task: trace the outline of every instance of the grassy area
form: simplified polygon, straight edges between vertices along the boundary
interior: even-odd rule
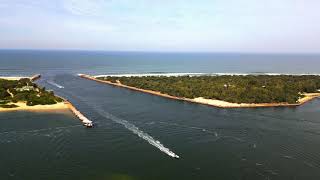
[[[29,106],[40,105],[45,105],[56,104],[57,102],[61,102],[64,101],[60,98],[55,96],[53,92],[51,91],[46,91],[45,88],[37,87],[39,86],[28,79],[14,80],[8,80],[0,79],[0,107],[7,108],[13,108],[13,105],[10,105],[10,103],[23,102],[27,102],[25,103]]]
[[[305,75],[305,76],[280,75],[276,76],[262,75],[257,76],[253,75],[243,76],[236,76],[227,75],[223,76],[195,76],[191,77],[189,76],[169,77],[159,76],[137,77],[100,77],[97,79],[110,81],[115,83],[120,82],[125,85],[148,90],[158,91],[162,93],[178,97],[192,98],[202,97],[208,99],[215,99],[235,103],[288,103],[293,104],[297,102],[299,98],[303,98],[303,93],[319,93],[320,85],[320,76]]]

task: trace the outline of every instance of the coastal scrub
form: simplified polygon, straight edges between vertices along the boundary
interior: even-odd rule
[[[19,80],[12,80],[0,79],[0,107],[3,108],[13,108],[17,107],[16,103],[20,102],[24,102],[27,106],[46,105],[49,105],[56,104],[64,101],[60,98],[55,96],[53,92],[51,91],[46,91],[44,87],[40,87],[36,84],[32,82],[29,78],[23,78]]]
[[[211,99],[234,103],[260,104],[265,103],[280,103],[295,104],[305,97],[305,94],[310,93],[319,93],[320,85],[320,76],[308,75],[299,76],[289,75],[249,75],[245,76],[227,75],[221,76],[174,76],[168,77],[164,76],[126,77],[112,77],[108,76],[104,77],[99,77],[96,79],[125,85],[141,89],[154,91],[159,93],[177,97],[193,99],[198,98]]]

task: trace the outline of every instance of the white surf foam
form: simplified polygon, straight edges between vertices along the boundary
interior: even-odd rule
[[[46,82],[61,89],[65,88],[63,87],[65,86],[62,86],[52,81],[48,81]]]
[[[302,76],[307,75],[320,76],[320,74],[314,73],[271,73],[144,73],[138,74],[132,73],[128,73],[126,74],[115,74],[97,75],[93,77],[98,77],[137,77],[156,76],[172,77],[185,76],[238,76],[259,75],[263,75],[276,76],[283,75]]]
[[[155,76],[163,76],[167,77],[182,76],[195,76],[206,75],[206,73],[146,73],[138,74],[130,73],[132,74],[128,73],[130,74],[115,74],[99,75],[93,77],[109,77],[107,76],[112,77],[138,77]]]

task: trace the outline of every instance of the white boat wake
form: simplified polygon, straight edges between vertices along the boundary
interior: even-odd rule
[[[179,156],[173,152],[168,148],[167,148],[160,142],[141,130],[139,128],[127,121],[114,116],[112,114],[108,113],[101,109],[97,107],[95,107],[95,110],[101,115],[115,122],[124,126],[129,130],[140,137],[141,138],[145,140],[150,144],[156,147],[157,148],[161,151],[174,158],[179,158]]]
[[[52,81],[48,81],[46,82],[61,89],[65,88],[63,87],[65,86],[62,86]]]
[[[127,129],[137,135],[141,138],[145,140],[150,144],[157,148],[161,151],[174,158],[179,159],[180,157],[162,144],[161,143],[160,141],[154,139],[153,137],[146,133],[141,130],[133,124],[123,119],[117,117],[105,111],[100,107],[93,103],[91,103],[85,100],[84,98],[80,97],[75,97],[78,99],[92,108],[93,108],[93,110],[99,114],[104,117],[112,120],[112,121],[122,125]],[[68,95],[72,96],[74,95],[70,94]]]

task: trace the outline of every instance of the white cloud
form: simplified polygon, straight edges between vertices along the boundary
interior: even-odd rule
[[[0,33],[5,31],[5,38],[12,39],[19,35],[33,39],[43,39],[47,41],[62,41],[69,44],[75,44],[81,40],[85,45],[87,41],[93,44],[104,44],[107,38],[109,43],[116,43],[125,47],[138,45],[150,48],[157,48],[168,44],[178,48],[187,46],[191,48],[203,47],[215,49],[245,49],[254,50],[260,48],[273,50],[283,48],[289,49],[295,47],[319,49],[320,35],[319,36],[320,26],[318,22],[320,15],[318,8],[320,4],[320,0],[270,0],[266,1],[248,0],[203,0],[199,1],[193,0],[40,0],[36,1],[20,0],[0,0]]]

